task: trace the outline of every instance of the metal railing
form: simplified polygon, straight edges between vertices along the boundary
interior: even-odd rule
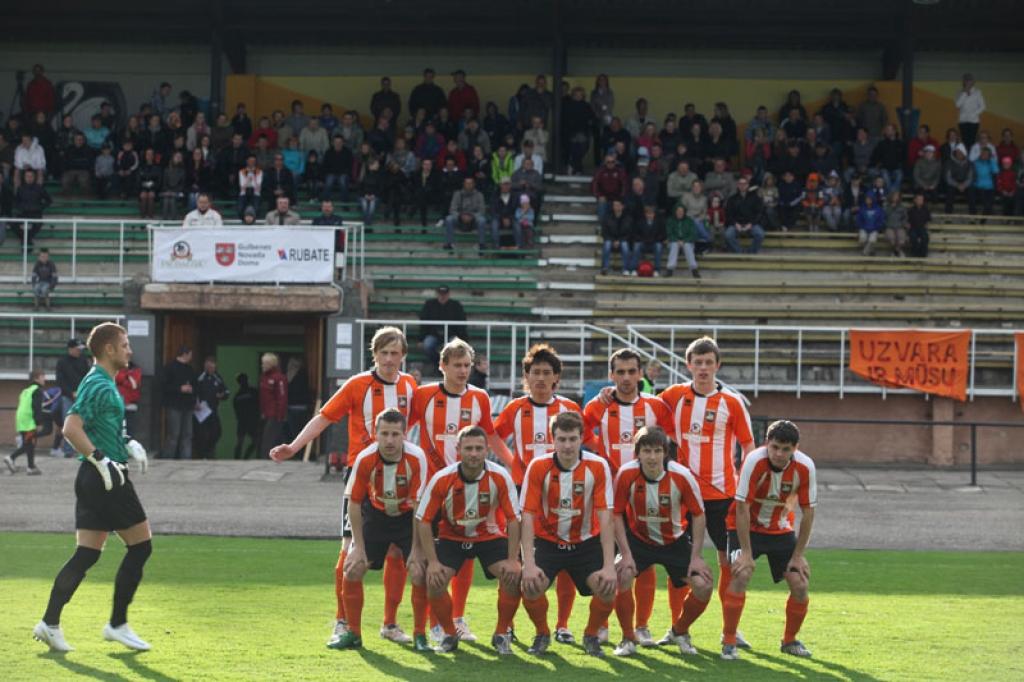
[[[919,393],[910,389],[896,389],[879,386],[849,372],[849,332],[853,329],[869,331],[890,330],[894,328],[817,326],[662,324],[627,325],[627,336],[629,343],[665,358],[668,365],[674,369],[685,367],[685,349],[692,340],[702,335],[709,335],[717,341],[723,334],[742,343],[752,343],[753,358],[751,362],[730,361],[728,349],[724,352],[723,371],[736,389],[753,392],[755,397],[762,391],[794,393],[799,397],[803,393],[835,393],[841,398],[847,393],[860,394]],[[1017,368],[1013,329],[971,329],[968,397],[1007,397],[1017,400],[1015,379]],[[986,356],[1007,361],[1005,382],[983,386],[978,379],[978,361]],[[778,374],[767,381],[762,379],[765,356],[769,355],[796,363],[791,377],[781,379]],[[996,344],[996,349],[978,350],[979,337],[987,345]],[[805,378],[807,371],[818,376]],[[652,339],[657,334],[662,340]]]
[[[42,328],[40,321],[61,321],[67,323],[67,332],[60,341],[65,342],[70,338],[83,335],[78,326],[78,322],[92,322],[111,321],[123,324],[125,316],[121,314],[103,313],[85,313],[65,314],[43,313],[0,313],[0,321],[12,320],[27,321],[24,343],[26,363],[24,370],[10,368],[0,369],[0,379],[26,379],[29,372],[39,366],[36,361],[38,356],[37,343],[40,343],[37,332]],[[4,334],[11,334],[11,340],[5,341],[2,345],[13,345],[22,343],[17,333],[12,330],[5,330]],[[54,378],[48,374],[49,379]],[[62,343],[61,348],[66,347]]]
[[[136,219],[60,217],[50,218],[0,218],[0,223],[10,225],[34,225],[70,228],[70,262],[65,254],[50,254],[58,264],[60,280],[65,283],[122,283],[132,277],[125,275],[126,241],[133,255],[139,254],[144,255],[151,261],[152,253],[152,234],[134,245],[130,237],[126,239],[133,229],[147,229],[151,227],[181,227],[181,221],[157,221]],[[365,272],[365,236],[362,222],[344,221],[339,228],[345,231],[345,257],[341,269],[344,277],[361,280]],[[82,255],[110,255],[111,246],[89,248],[81,234],[90,228],[117,229],[117,236],[109,239],[87,240],[96,242],[117,241],[116,263],[113,258],[100,264],[101,275],[79,275]],[[28,230],[24,230],[21,242],[21,275],[0,275],[0,283],[29,283],[35,255],[29,244]],[[242,223],[236,220],[224,221],[224,227],[242,227]],[[311,226],[310,221],[305,221],[300,225]]]

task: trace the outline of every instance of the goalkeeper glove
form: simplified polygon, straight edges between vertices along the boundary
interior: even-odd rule
[[[98,449],[85,459],[94,466],[103,480],[105,491],[111,491],[114,487],[114,481],[117,480],[117,487],[123,486],[125,480],[123,472],[125,468],[124,465],[118,463],[108,458]]]
[[[138,441],[131,439],[124,445],[129,456],[134,460],[139,463],[141,473],[146,473],[148,466],[148,457],[145,449]]]

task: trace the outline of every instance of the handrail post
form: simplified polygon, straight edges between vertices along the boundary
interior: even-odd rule
[[[838,367],[839,377],[839,397],[841,400],[844,396],[845,354],[845,348],[846,332],[845,329],[840,331],[840,350]]]
[[[799,400],[801,396],[802,380],[802,354],[803,350],[802,345],[802,337],[803,331],[801,327],[798,331],[797,365],[796,388],[796,396]]]
[[[34,367],[34,325],[36,317],[34,314],[29,316],[29,333],[28,356],[29,361],[28,364],[28,371],[31,372]]]
[[[756,327],[755,332],[754,366],[754,396],[759,397],[759,371],[760,335],[760,329]]]
[[[970,486],[977,486],[977,423],[972,423],[970,429],[971,455]]]
[[[579,327],[579,375],[580,395],[582,396],[584,391],[585,375],[585,327],[581,324]]]
[[[510,331],[511,342],[510,347],[510,370],[509,393],[510,398],[514,397],[516,370],[517,329],[514,324],[510,324]]]
[[[970,373],[969,377],[970,381],[969,392],[969,399],[973,402],[975,394],[975,390],[976,350],[976,333],[972,331],[971,334],[969,371]]]
[[[28,269],[28,237],[31,226],[30,219],[26,219],[26,222],[23,223],[22,235],[23,265],[23,284],[27,284],[29,282]]]
[[[119,232],[118,268],[118,277],[119,283],[123,284],[124,278],[124,257],[125,235],[125,221],[121,220],[119,224],[120,227]]]
[[[74,281],[77,279],[77,248],[78,216],[72,218],[72,251],[71,274],[71,280]]]

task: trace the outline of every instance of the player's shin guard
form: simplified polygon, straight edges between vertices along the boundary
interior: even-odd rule
[[[533,600],[523,597],[523,605],[535,627],[537,635],[550,635],[550,629],[547,623],[547,614],[549,606],[546,596],[542,594],[541,596]]]
[[[342,620],[346,619],[346,612],[344,600],[344,565],[347,555],[347,551],[343,550],[339,553],[339,558],[335,568],[335,587],[337,607],[336,614],[336,620]]]
[[[453,580],[451,589],[452,601],[452,609],[454,618],[462,618],[465,614],[466,603],[468,598],[468,594],[472,585],[475,565],[475,561],[465,561]]]
[[[667,579],[667,584],[670,612],[670,616],[673,620],[677,619],[682,615],[685,599],[690,593],[690,589],[688,585],[681,587],[677,587],[673,584],[671,579]]]
[[[735,594],[730,591],[725,591],[722,604],[723,606],[723,644],[736,644],[736,634],[744,606],[745,602],[745,594]]]
[[[503,587],[499,587],[497,604],[498,616],[495,633],[500,634],[505,634],[512,627],[515,616],[519,606],[520,600],[519,596],[508,593]]]
[[[152,552],[152,545],[150,539],[142,542],[129,546],[116,575],[112,614],[110,621],[111,627],[118,627],[127,622],[127,610],[142,579],[144,566]]]
[[[615,602],[614,598],[610,601],[605,601],[596,596],[591,597],[590,607],[590,611],[587,625],[583,634],[590,636],[596,636],[598,631],[602,627],[607,627],[607,620],[615,606]]]
[[[786,610],[786,622],[783,643],[788,643],[795,640],[805,618],[808,610],[809,600],[804,602],[797,602],[792,595],[787,599]]]
[[[361,618],[364,602],[364,590],[362,581],[344,580],[344,593],[343,597],[345,605],[345,611],[349,629],[352,632],[356,635],[361,635]]]
[[[100,558],[101,551],[94,549],[78,546],[72,556],[61,569],[55,579],[43,619],[46,624],[52,626],[59,626],[62,609],[71,598],[84,578],[86,573]]]
[[[428,600],[426,586],[412,585],[412,594],[411,598],[413,611],[414,629],[414,635],[425,635],[428,607]]]
[[[635,611],[634,595],[628,588],[617,593],[614,605],[615,610],[622,632],[623,640],[635,641],[636,637],[633,622]]]
[[[403,598],[407,573],[404,561],[401,557],[386,556],[383,575],[385,605],[384,606],[384,626],[397,623],[397,610]]]
[[[681,614],[672,627],[677,634],[687,634],[691,625],[695,622],[708,606],[708,602],[699,600],[691,591],[685,598]]]
[[[656,579],[655,568],[651,566],[637,576],[634,584],[635,604],[636,602],[635,621],[636,627],[648,627],[654,604]]]
[[[454,635],[456,631],[453,620],[452,612],[453,610],[452,600],[447,591],[443,591],[439,596],[430,598],[429,601],[431,613],[435,615],[441,627],[447,635]]]
[[[556,629],[568,628],[568,623],[572,610],[577,591],[574,583],[568,572],[560,571],[556,577],[557,613]]]

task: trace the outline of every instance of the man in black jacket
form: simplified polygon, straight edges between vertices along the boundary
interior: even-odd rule
[[[260,435],[261,422],[259,406],[259,394],[257,388],[250,385],[248,375],[240,372],[236,377],[239,387],[233,400],[233,404],[236,420],[236,443],[234,453],[234,459],[241,459],[243,455],[243,447],[246,436],[251,440],[246,450],[243,458],[248,459],[254,454]]]
[[[279,197],[287,197],[292,205],[297,204],[295,181],[292,172],[284,166],[283,155],[279,153],[274,155],[272,167],[264,171],[261,191],[261,195],[268,204],[268,210],[273,210]]]
[[[25,231],[28,233],[27,244],[31,248],[35,237],[42,227],[41,219],[45,209],[51,205],[52,201],[44,186],[36,183],[36,170],[30,169],[25,169],[22,183],[15,193],[14,208],[16,216],[29,219],[34,219],[34,222],[14,222],[14,231],[19,235],[19,241],[24,241]]]
[[[73,144],[64,151],[63,158],[63,170],[61,178],[62,192],[66,195],[70,195],[76,187],[86,193],[91,187],[90,177],[94,164],[94,151],[86,145],[86,140],[82,132],[76,132],[73,137]]]
[[[498,234],[500,246],[510,246],[509,235],[513,236],[515,247],[519,249],[523,248],[523,238],[522,231],[516,228],[514,223],[518,199],[520,195],[512,192],[510,177],[503,177],[499,185],[499,190],[495,194],[491,202],[490,210],[492,223],[492,234]]]
[[[381,90],[373,94],[370,105],[370,110],[375,120],[379,119],[385,109],[390,109],[392,114],[390,118],[391,122],[398,122],[402,107],[401,100],[398,94],[391,89],[391,79],[386,76],[381,78]],[[414,110],[411,114],[416,115]]]
[[[749,191],[749,179],[741,176],[737,181],[737,192],[726,202],[726,226],[725,237],[728,248],[735,253],[743,253],[738,239],[745,234],[752,238],[752,244],[748,252],[752,254],[758,253],[764,238],[764,231],[760,223],[763,207],[761,200],[754,192]]]
[[[622,257],[624,276],[630,274],[631,254],[629,242],[632,231],[632,221],[625,209],[625,204],[621,198],[617,198],[612,201],[612,209],[601,219],[601,228],[603,244],[601,274],[606,276],[609,270],[611,253],[613,249],[619,250]]]
[[[208,356],[204,362],[204,370],[196,381],[196,396],[199,402],[199,409],[195,414],[195,441],[194,448],[197,459],[211,459],[215,457],[216,447],[221,435],[221,426],[218,411],[220,402],[229,396],[229,392],[224,381],[217,371],[216,357]]]
[[[90,369],[90,363],[82,352],[86,347],[80,338],[72,338],[67,343],[67,354],[58,360],[56,368],[56,382],[61,391],[59,406],[55,406],[53,417],[54,423],[59,426],[63,424],[63,420],[77,396],[77,388]],[[74,457],[74,451],[70,443],[65,441],[63,447],[65,457]],[[60,434],[60,429],[57,429],[51,454],[59,447],[61,441]]]
[[[324,176],[324,182],[322,190],[321,199],[328,200],[332,199],[332,190],[336,186],[340,193],[341,202],[347,201],[349,180],[353,166],[353,160],[352,153],[346,145],[344,137],[338,133],[332,137],[331,146],[324,154],[322,166],[322,172]]]
[[[245,166],[249,152],[249,148],[245,145],[243,135],[237,132],[232,135],[231,144],[220,152],[216,160],[216,186],[221,195],[233,197],[237,196],[239,192],[238,185],[238,171]]]
[[[436,298],[428,299],[422,307],[419,313],[419,319],[424,322],[437,321],[466,321],[466,314],[460,302],[450,297],[450,288],[446,285],[439,285],[436,290]],[[436,371],[439,361],[439,351],[440,347],[455,337],[468,341],[466,325],[447,325],[447,336],[444,325],[420,324],[420,331],[421,344],[428,358],[428,368],[432,368]]]
[[[435,72],[432,68],[426,68],[423,73],[424,80],[412,90],[409,100],[409,115],[413,119],[421,108],[426,111],[427,119],[433,118],[441,108],[447,106],[447,97],[444,91],[434,82]]]
[[[183,344],[178,350],[176,357],[164,367],[163,374],[162,390],[165,413],[166,436],[162,456],[169,459],[192,459],[193,415],[196,398],[196,376],[190,364],[192,357],[192,350]]]

